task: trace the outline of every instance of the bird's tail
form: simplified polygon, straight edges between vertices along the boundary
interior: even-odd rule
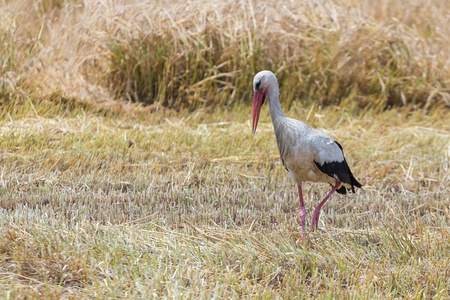
[[[351,181],[351,189],[354,194],[355,192],[355,191],[354,187],[356,186],[357,188],[361,188],[362,186],[353,175],[350,170],[350,172],[349,173]]]
[[[354,187],[361,188],[362,186],[353,175],[349,169],[350,181],[351,188],[347,188],[343,185],[338,189],[335,191],[337,192],[345,195],[347,192],[347,190],[351,190],[354,194],[355,192],[355,191]]]

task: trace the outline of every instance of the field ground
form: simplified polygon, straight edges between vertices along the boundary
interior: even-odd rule
[[[299,299],[361,298],[450,299],[450,55],[449,0],[342,0],[308,1],[230,0],[152,1],[130,0],[0,0],[0,299],[60,298]],[[252,77],[262,69],[271,69],[279,78],[282,106],[288,115],[304,121],[339,141],[355,176],[364,186],[355,194],[333,196],[323,208],[317,232],[308,232],[305,240],[301,240],[296,187],[280,163],[267,106],[263,108],[256,136],[251,134]],[[313,209],[330,188],[327,184],[304,184],[309,225]]]
[[[340,141],[356,176],[364,185],[363,189],[346,197],[335,195],[324,207],[318,232],[309,232],[305,241],[301,240],[296,188],[280,163],[267,108],[263,109],[261,123],[255,136],[251,134],[250,109],[212,114],[200,111],[190,115],[168,115],[163,111],[146,114],[133,107],[103,117],[98,114],[87,113],[72,117],[46,118],[33,114],[1,121],[1,149],[2,153],[0,215],[0,287],[6,297],[122,297],[149,296],[187,298],[229,297],[233,298],[352,297],[424,298],[445,299],[450,296],[450,259],[449,138],[448,109],[437,110],[428,115],[421,111],[397,109],[381,113],[349,114],[339,109],[303,109],[296,105],[288,114],[307,121]],[[305,191],[309,220],[314,207],[330,188],[326,184],[307,185]]]

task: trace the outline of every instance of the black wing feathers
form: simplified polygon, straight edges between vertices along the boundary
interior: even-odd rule
[[[337,161],[330,162],[326,162],[322,165],[315,161],[315,163],[319,170],[327,175],[336,179],[344,183],[351,185],[351,191],[355,193],[354,186],[361,188],[361,185],[356,179],[353,175],[344,157],[344,160],[339,162]],[[346,194],[346,190],[344,186],[343,186],[336,191],[342,194]],[[337,142],[335,142],[341,150],[342,152],[342,146]]]
[[[335,191],[340,194],[344,194],[344,196],[347,192],[346,188],[344,187],[346,186],[341,186],[340,188]],[[353,191],[354,193],[354,190]]]

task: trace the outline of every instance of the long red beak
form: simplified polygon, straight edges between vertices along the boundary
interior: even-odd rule
[[[264,102],[266,95],[266,93],[264,92],[254,92],[253,103],[253,116],[252,131],[253,135],[256,131],[260,114],[260,112],[262,105]]]

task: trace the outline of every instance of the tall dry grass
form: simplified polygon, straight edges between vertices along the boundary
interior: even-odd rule
[[[210,1],[198,0],[185,3],[174,1],[119,1],[25,1],[3,1],[1,13],[14,21],[17,27],[14,39],[2,44],[18,47],[24,55],[16,60],[16,76],[25,81],[38,80],[39,84],[32,84],[28,91],[57,91],[81,98],[106,101],[117,98],[172,107],[193,109],[200,106],[227,107],[247,102],[251,95],[251,81],[257,70],[268,69],[275,71],[281,83],[281,98],[288,106],[294,101],[324,105],[341,104],[350,108],[415,104],[421,107],[450,103],[449,30],[448,18],[449,4],[444,0],[426,0],[407,2],[384,0],[379,2],[346,0],[336,1],[285,1],[281,4],[273,1]],[[2,33],[8,27],[2,17]]]

